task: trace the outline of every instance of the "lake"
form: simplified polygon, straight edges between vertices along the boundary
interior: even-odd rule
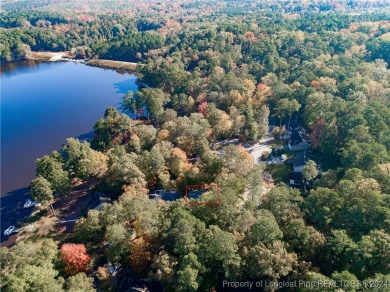
[[[11,214],[21,212],[20,205],[27,196],[26,188],[35,176],[35,159],[50,154],[52,150],[60,149],[68,137],[77,137],[81,139],[90,136],[95,122],[104,115],[106,108],[110,106],[119,107],[122,96],[129,90],[137,91],[136,79],[134,75],[104,69],[73,62],[49,62],[23,61],[14,63],[2,64],[1,69],[1,200],[2,225],[12,221]],[[14,200],[18,200],[17,207]]]
[[[99,118],[103,117],[105,109],[110,106],[119,107],[122,96],[129,90],[137,91],[136,77],[127,73],[120,74],[112,70],[107,70],[73,62],[47,62],[25,61],[7,64],[3,64],[1,70],[1,196],[9,192],[28,185],[35,176],[35,159],[49,153],[53,150],[60,149],[67,137],[79,137],[83,139],[83,135],[91,132],[94,124]]]

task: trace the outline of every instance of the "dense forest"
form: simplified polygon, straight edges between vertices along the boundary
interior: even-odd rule
[[[50,212],[42,211],[40,222],[46,222],[40,231],[23,232],[15,247],[0,249],[1,269],[1,291],[120,291],[123,279],[145,279],[146,286],[156,291],[220,291],[226,289],[225,282],[302,283],[311,284],[281,289],[287,291],[390,291],[390,101],[390,15],[385,1],[311,1],[289,1],[284,7],[279,1],[210,1],[210,10],[204,11],[205,1],[157,2],[135,6],[134,10],[104,12],[76,10],[37,10],[11,9],[16,3],[29,1],[7,1],[8,10],[0,15],[1,62],[21,60],[32,50],[65,51],[84,49],[86,57],[136,62],[140,90],[124,95],[121,110],[109,107],[94,127],[94,136],[89,142],[68,138],[61,150],[37,159],[37,177],[30,185],[31,196],[46,206],[58,198],[71,196],[75,181],[94,182],[95,190],[109,195],[113,202],[103,204],[102,209],[85,212],[71,235],[59,236],[49,226]],[[303,127],[311,144],[311,157],[303,169],[304,185],[296,189],[276,180],[270,189],[264,189],[267,173],[265,163],[256,163],[243,144],[253,145],[268,135],[274,137],[276,148],[288,155],[294,155],[283,147],[292,124]],[[188,205],[184,199],[169,201],[149,199],[148,194],[160,189],[175,190],[184,196],[186,185],[219,185],[221,205]],[[204,202],[215,198],[215,191],[211,188],[200,196]],[[122,269],[115,277],[106,266],[107,262]],[[54,7],[67,7],[68,1],[46,1]],[[221,146],[220,142],[238,138],[239,144]],[[256,289],[274,291],[279,287],[270,285]],[[273,132],[269,133],[270,120],[276,120]]]

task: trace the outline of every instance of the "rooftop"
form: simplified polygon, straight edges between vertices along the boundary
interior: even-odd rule
[[[309,143],[304,139],[304,133],[303,129],[296,129],[292,131],[292,135],[290,136],[289,143],[292,147],[293,146],[297,145],[303,142]]]
[[[309,155],[305,152],[300,152],[299,154],[298,152],[293,160],[293,166],[295,167],[304,166],[309,159],[308,156]]]
[[[159,190],[154,194],[149,194],[149,199],[155,200],[159,200],[160,199],[166,201],[174,201],[181,198],[182,196],[176,191],[171,191]]]

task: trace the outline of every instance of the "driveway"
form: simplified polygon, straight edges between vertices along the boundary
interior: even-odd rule
[[[274,140],[273,137],[268,137],[261,139],[259,142],[247,148],[245,148],[252,156],[255,164],[259,164],[261,161],[261,157],[263,153],[268,152],[270,153],[272,151],[271,144],[273,141]]]
[[[271,136],[267,136],[258,142],[254,144],[251,144],[247,142],[241,142],[237,139],[227,139],[218,141],[214,144],[218,147],[225,147],[229,145],[236,145],[236,146],[240,145],[246,149],[252,156],[255,164],[259,164],[261,161],[261,155],[265,152],[271,152],[272,150],[270,145],[274,140],[275,139]]]

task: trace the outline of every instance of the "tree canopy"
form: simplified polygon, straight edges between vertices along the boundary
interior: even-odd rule
[[[112,2],[50,1],[6,1],[0,16],[0,61],[5,62],[24,59],[33,51],[68,51],[86,59],[96,58],[135,62],[139,90],[123,95],[121,112],[110,106],[93,127],[93,139],[83,142],[70,137],[60,150],[36,160],[37,178],[31,182],[30,191],[35,200],[47,202],[62,196],[72,196],[73,181],[93,182],[94,191],[104,192],[113,201],[101,205],[100,210],[90,210],[77,221],[74,232],[68,236],[58,235],[61,248],[51,239],[20,239],[13,248],[0,250],[2,266],[0,288],[7,291],[92,291],[97,288],[102,291],[119,290],[117,278],[147,279],[165,291],[200,291],[223,290],[222,281],[335,281],[329,291],[341,291],[346,282],[366,281],[377,284],[389,282],[390,182],[390,136],[389,5],[383,1],[194,1],[148,1],[141,3],[131,0]],[[274,149],[298,128],[311,145],[309,159],[303,167],[304,190],[283,184],[273,184],[263,164],[259,164],[251,153],[263,138],[271,138],[269,121],[273,122]],[[219,185],[220,205],[187,205],[183,197],[187,185],[207,185],[199,200],[214,198],[213,185]],[[177,193],[178,200],[157,200],[163,190]],[[278,148],[290,158],[293,154],[284,147]],[[115,277],[112,272],[114,267],[122,270]],[[372,291],[385,291],[376,285]],[[89,277],[97,274],[96,283]]]

